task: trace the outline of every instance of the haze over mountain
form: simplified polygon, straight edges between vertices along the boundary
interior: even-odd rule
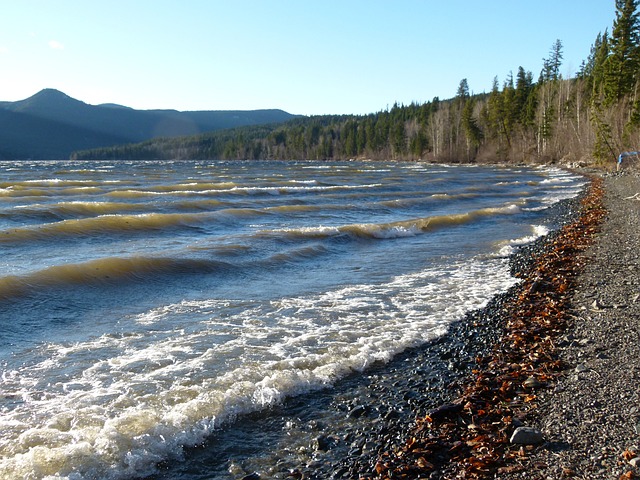
[[[45,89],[24,100],[13,102],[0,102],[0,159],[67,159],[73,151],[122,144],[139,142],[158,137],[169,137],[189,135],[242,126],[284,122],[295,116],[281,110],[213,111],[137,110],[116,104],[90,105],[75,99],[55,89]]]

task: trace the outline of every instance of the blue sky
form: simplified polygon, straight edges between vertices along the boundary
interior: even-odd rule
[[[365,114],[382,110],[396,102],[404,104],[454,96],[461,79],[466,78],[472,92],[490,91],[495,75],[501,82],[520,66],[532,71],[536,80],[553,43],[559,38],[564,44],[563,76],[572,76],[586,57],[597,34],[611,27],[615,14],[614,0],[157,0],[5,0],[2,8],[3,26],[0,30],[0,100],[14,101],[28,97],[44,88],[55,88],[89,104],[116,103],[140,109],[219,110],[278,108],[297,114]]]

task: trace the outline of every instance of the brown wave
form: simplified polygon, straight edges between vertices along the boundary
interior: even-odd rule
[[[8,299],[49,288],[85,285],[120,284],[123,280],[132,281],[139,281],[155,277],[161,274],[194,273],[206,273],[228,268],[228,264],[208,260],[142,257],[123,258],[119,257],[109,257],[81,263],[52,266],[29,274],[0,277],[0,299]]]

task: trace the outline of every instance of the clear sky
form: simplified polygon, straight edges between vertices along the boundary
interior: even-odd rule
[[[436,96],[445,99],[454,96],[461,79],[467,78],[471,92],[489,91],[496,75],[501,83],[521,66],[533,73],[536,80],[553,43],[559,38],[564,44],[563,76],[573,76],[599,33],[611,28],[615,15],[614,0],[163,0],[1,0],[3,23],[0,33],[0,100],[14,101],[29,97],[44,88],[55,88],[89,104],[116,103],[139,109],[164,108],[182,110],[239,110],[278,108],[297,114],[374,113],[398,103],[425,102]]]

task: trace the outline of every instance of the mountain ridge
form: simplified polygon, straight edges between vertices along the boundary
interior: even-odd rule
[[[91,105],[73,98],[58,90],[49,88],[40,91],[28,98],[14,102],[0,101],[0,159],[68,159],[73,151],[89,148],[96,148],[144,141],[159,137],[172,137],[190,135],[243,126],[285,122],[297,116],[278,109],[246,110],[212,110],[190,111],[166,110],[139,110],[115,104]]]

